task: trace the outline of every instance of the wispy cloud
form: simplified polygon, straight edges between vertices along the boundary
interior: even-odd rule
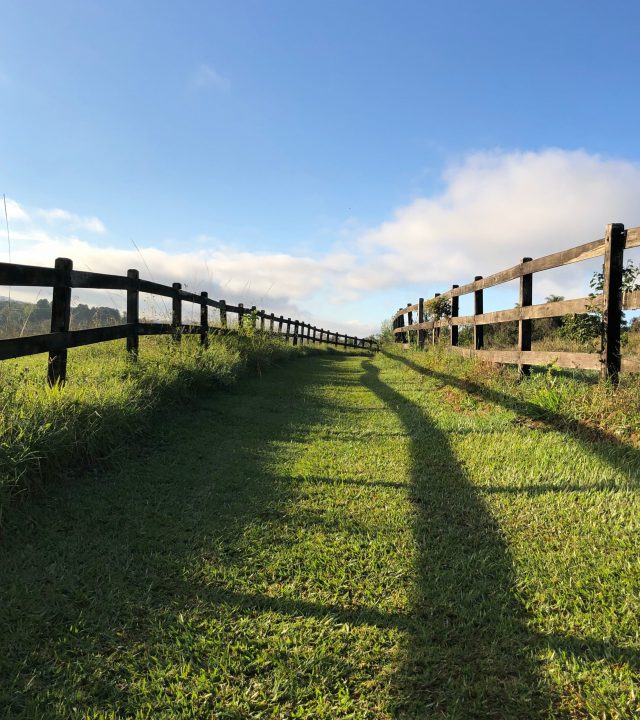
[[[15,221],[16,222],[22,223],[30,221],[29,215],[25,209],[19,203],[12,199],[6,198],[5,200],[7,212],[7,216],[10,223]],[[2,209],[4,211],[4,205]]]
[[[106,228],[103,222],[98,218],[94,216],[81,216],[71,212],[58,208],[52,209],[38,209],[36,212],[37,216],[43,219],[49,224],[61,224],[75,230],[84,230],[92,233],[101,234],[106,234]]]
[[[222,75],[214,68],[207,64],[200,64],[193,73],[190,79],[189,84],[192,89],[214,89],[226,92],[230,90],[230,80]]]

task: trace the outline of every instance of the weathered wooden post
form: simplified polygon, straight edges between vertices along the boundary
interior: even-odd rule
[[[474,346],[476,350],[481,350],[484,346],[484,335],[483,331],[484,329],[483,325],[477,325],[475,316],[483,314],[483,289],[477,289],[474,293]],[[478,281],[482,280],[482,276],[475,276],[474,281]]]
[[[287,320],[286,329],[286,333],[287,341],[288,341],[291,335],[291,318],[288,318]]]
[[[269,330],[272,334],[274,332],[274,328],[275,316],[273,312],[270,315],[270,319]]]
[[[424,300],[421,296],[418,303],[418,321],[419,325],[424,324]],[[418,333],[418,349],[424,349],[425,339],[425,331],[423,328],[419,328]]]
[[[227,328],[227,317],[226,302],[223,298],[220,302],[219,314],[220,316],[220,324],[222,328]]]
[[[181,283],[173,283],[172,287],[174,291],[172,298],[172,337],[175,342],[181,342],[182,330],[182,302],[180,294],[181,290]]]
[[[438,342],[440,334],[440,328],[436,327],[435,323],[439,322],[439,318],[436,318],[434,312],[434,319],[433,317],[434,326],[432,329],[432,344],[436,344]],[[434,297],[437,299],[442,294],[438,293],[435,293]],[[437,307],[437,302],[436,305]]]
[[[281,315],[279,316],[278,327],[278,333],[282,333],[282,331],[284,320],[283,315]]]
[[[334,343],[335,347],[337,347],[339,342],[338,333],[336,333],[338,332],[334,333]]]
[[[625,243],[625,236],[624,225],[619,223],[608,224],[605,233],[603,275],[603,293],[601,378],[605,380],[610,380],[613,385],[618,385],[621,366],[621,341],[622,297],[623,262]]]
[[[253,328],[256,329],[257,325],[257,316],[256,307],[257,306],[253,305],[250,310],[251,316],[250,315]]]
[[[292,343],[295,346],[299,345],[298,344],[298,339],[299,321],[295,319],[294,326],[293,340]]]
[[[138,333],[139,313],[139,270],[130,268],[127,272],[127,277],[129,280],[129,285],[127,289],[127,324],[130,326],[127,337],[127,350],[131,360],[137,360],[139,349],[139,337]]]
[[[243,303],[238,302],[238,327],[239,331],[241,329],[243,325],[244,311],[244,307]]]
[[[459,296],[456,295],[451,297],[451,314],[452,322],[450,336],[450,343],[452,347],[458,346],[459,328],[457,324],[453,324],[459,315]],[[457,289],[459,285],[455,284],[451,286],[453,290]]]
[[[406,342],[405,335],[407,333],[401,332],[396,334],[397,342],[402,343]],[[404,328],[405,324],[404,318],[404,314],[400,314],[397,319],[398,323],[398,328]]]
[[[413,312],[409,310],[407,313],[407,325],[409,326],[413,325]],[[406,333],[405,338],[406,338],[405,342],[410,343],[412,342],[413,336],[414,331],[410,330]],[[408,309],[411,305],[411,303],[407,303]]]
[[[53,288],[51,310],[51,333],[64,333],[69,332],[71,301],[71,272],[73,268],[73,261],[64,257],[55,259],[56,283]],[[48,370],[47,377],[49,386],[53,387],[57,385],[61,387],[66,383],[67,359],[68,352],[66,348],[62,348],[56,351],[49,351]]]
[[[305,329],[304,322],[300,321],[298,328],[298,344],[302,346],[304,345],[304,333]]]
[[[264,332],[265,326],[265,314],[263,310],[261,310],[259,314],[260,314],[260,330]]]
[[[518,349],[522,352],[531,350],[532,332],[532,319],[520,319],[518,325]],[[532,305],[532,273],[522,274],[520,281],[520,294],[519,301],[521,309]],[[531,366],[527,364],[519,363],[518,368],[520,375],[529,375]],[[526,256],[522,261],[523,266],[527,263],[531,262],[532,258]]]
[[[200,311],[200,342],[202,347],[207,348],[208,346],[208,333],[209,329],[208,316],[208,307],[207,303],[208,297],[208,293],[204,290],[201,294],[202,301]]]

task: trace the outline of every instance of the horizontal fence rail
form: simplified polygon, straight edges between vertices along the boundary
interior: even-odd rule
[[[425,300],[421,297],[418,302],[399,309],[392,318],[395,341],[407,345],[411,334],[419,347],[424,349],[427,331],[431,331],[431,342],[436,343],[441,328],[450,328],[450,350],[468,357],[473,356],[489,362],[511,364],[517,364],[523,374],[529,373],[530,366],[555,364],[560,367],[599,370],[603,378],[608,378],[617,384],[619,371],[640,372],[640,360],[621,357],[620,343],[622,310],[640,309],[640,291],[623,293],[622,286],[625,249],[640,247],[640,227],[625,229],[623,224],[607,225],[604,238],[536,259],[524,258],[521,263],[486,277],[476,276],[474,281],[461,286],[454,284],[450,290],[433,296],[451,301],[451,316],[425,321]],[[600,353],[540,352],[531,350],[532,320],[593,312],[595,309],[602,315],[602,348]],[[540,272],[603,256],[603,293],[595,296],[532,305],[533,274]],[[483,309],[483,290],[511,281],[520,279],[520,303],[514,308],[485,313]],[[514,350],[485,350],[483,326],[518,321],[518,348]],[[474,314],[459,316],[459,297],[474,293]],[[459,326],[472,326],[473,339],[471,348],[458,347]]]
[[[21,357],[45,352],[49,353],[47,377],[50,385],[63,385],[67,376],[67,349],[114,340],[126,339],[128,352],[135,360],[139,351],[139,336],[171,335],[175,342],[180,342],[182,335],[195,334],[200,336],[201,345],[207,347],[210,334],[224,334],[235,331],[229,324],[229,314],[236,314],[238,327],[249,321],[255,330],[272,333],[291,341],[293,345],[322,343],[344,348],[378,350],[378,342],[372,338],[361,338],[319,328],[304,322],[243,305],[230,305],[224,300],[212,300],[206,292],[196,294],[183,290],[180,283],[167,286],[140,278],[138,270],[132,269],[124,276],[74,270],[72,260],[58,257],[53,268],[7,263],[0,263],[0,285],[31,287],[51,287],[53,291],[51,306],[51,332],[38,335],[0,339],[0,360]],[[127,294],[126,324],[70,331],[71,289],[125,290]],[[139,314],[140,292],[172,299],[172,323],[141,322]],[[184,301],[200,307],[200,323],[195,325],[182,323],[182,305]],[[219,310],[219,326],[209,326],[208,308]]]

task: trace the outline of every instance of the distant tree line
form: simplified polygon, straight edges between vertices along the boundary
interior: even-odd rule
[[[50,331],[51,313],[51,302],[47,299],[40,299],[33,303],[22,302],[3,298],[0,302],[0,337],[6,338],[46,333]],[[70,324],[71,329],[82,329],[120,324],[126,322],[126,316],[114,308],[103,306],[91,306],[81,303],[72,308]]]

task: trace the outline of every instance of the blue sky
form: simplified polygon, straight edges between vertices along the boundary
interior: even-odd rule
[[[519,261],[601,236],[607,221],[640,226],[640,153],[637,40],[640,6],[637,2],[353,2],[90,2],[4,1],[0,44],[0,190],[10,201],[15,259],[45,263],[58,254],[68,254],[81,265],[121,272],[137,264],[131,240],[141,247],[151,270],[160,279],[179,280],[234,301],[248,299],[340,329],[374,329],[400,305]],[[583,271],[573,270],[565,276],[539,283],[540,291],[586,294]],[[497,294],[492,302],[512,304],[513,297]]]

